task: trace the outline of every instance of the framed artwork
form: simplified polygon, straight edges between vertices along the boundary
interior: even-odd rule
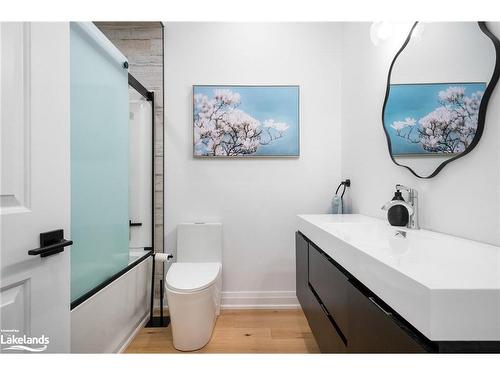
[[[474,138],[477,129],[480,104],[487,85],[482,82],[471,82],[469,83],[436,83],[414,84],[391,84],[384,115],[384,126],[390,139],[393,156],[409,156],[450,155],[462,153],[467,149]]]
[[[201,157],[298,157],[300,153],[299,112],[299,86],[247,86],[225,85],[194,85],[193,90],[193,156]]]

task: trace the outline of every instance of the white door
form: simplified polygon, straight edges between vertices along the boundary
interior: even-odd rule
[[[0,42],[1,123],[0,128],[1,149],[0,232],[1,239],[0,266],[0,321],[1,335],[0,352],[7,353],[21,351],[69,352],[70,343],[70,247],[50,256],[29,255],[28,250],[40,247],[40,233],[63,229],[65,238],[70,240],[70,159],[69,23],[1,23]]]

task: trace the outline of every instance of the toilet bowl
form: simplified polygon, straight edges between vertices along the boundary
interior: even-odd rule
[[[172,328],[173,344],[176,349],[183,351],[190,351],[200,349],[208,343],[211,337],[220,308],[222,281],[222,225],[217,223],[196,224],[179,224],[177,228],[177,262],[170,266],[165,279],[165,286]]]

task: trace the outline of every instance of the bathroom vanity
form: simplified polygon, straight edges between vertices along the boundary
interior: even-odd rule
[[[299,215],[296,237],[296,268],[297,296],[321,351],[332,353],[415,353],[438,352],[500,352],[500,248],[490,245],[429,231],[392,227],[384,221],[361,215]]]

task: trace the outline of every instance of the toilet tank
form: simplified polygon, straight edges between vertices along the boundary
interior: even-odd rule
[[[177,262],[222,262],[222,223],[182,223],[177,225]]]

